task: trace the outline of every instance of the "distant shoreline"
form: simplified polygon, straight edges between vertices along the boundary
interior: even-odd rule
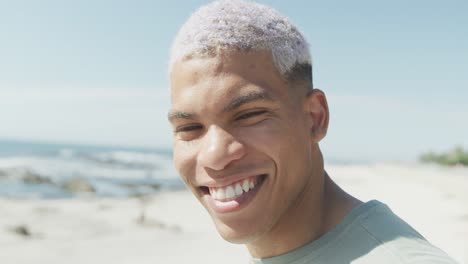
[[[162,154],[172,155],[173,153],[172,148],[154,147],[143,147],[133,146],[106,144],[79,143],[45,141],[39,140],[26,140],[18,139],[0,138],[0,156],[5,152],[5,148],[18,151],[23,150],[27,150],[31,148],[53,149],[68,148],[81,149],[104,150],[118,150],[129,151],[150,152],[154,152]]]

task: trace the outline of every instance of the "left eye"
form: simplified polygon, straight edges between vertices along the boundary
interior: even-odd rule
[[[259,111],[254,111],[243,114],[237,117],[236,120],[248,119],[248,118],[260,115],[266,113],[266,111],[265,110],[261,110]]]

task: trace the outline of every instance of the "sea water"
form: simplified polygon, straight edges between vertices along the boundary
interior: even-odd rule
[[[0,140],[0,197],[25,198],[71,198],[84,195],[115,197],[122,197],[146,195],[163,190],[184,188],[182,183],[172,165],[172,151],[168,149],[156,149],[100,146],[27,142]],[[64,187],[71,181],[78,181],[91,187],[92,191],[85,192],[70,190]]]

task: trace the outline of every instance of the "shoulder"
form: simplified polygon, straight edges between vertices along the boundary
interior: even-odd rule
[[[384,257],[388,259],[393,259],[391,263],[416,263],[456,263],[444,252],[430,243],[419,233],[407,223],[391,211],[387,205],[377,201],[372,202],[376,205],[361,215],[357,223],[357,227],[363,230],[368,238],[374,240],[375,246],[367,254],[363,255],[361,259],[366,261],[360,261],[359,257],[354,263],[376,263],[367,260],[373,259],[378,260]]]

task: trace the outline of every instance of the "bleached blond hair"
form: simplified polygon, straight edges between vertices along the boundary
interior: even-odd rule
[[[249,51],[264,50],[270,51],[275,65],[281,74],[287,79],[304,76],[310,80],[312,86],[311,58],[307,41],[297,28],[287,18],[271,8],[251,1],[241,0],[219,0],[199,8],[186,22],[179,31],[172,45],[169,72],[176,61],[191,57],[198,57],[213,56],[224,50]]]

